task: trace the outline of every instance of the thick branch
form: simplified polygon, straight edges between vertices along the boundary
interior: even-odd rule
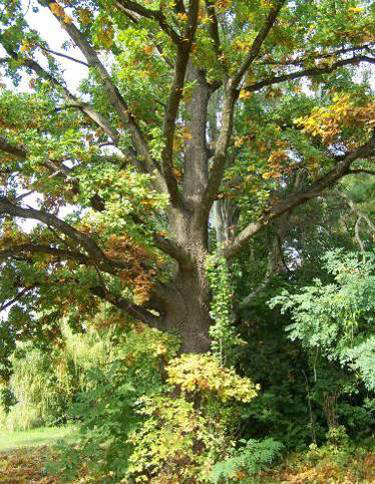
[[[210,210],[217,194],[224,174],[228,148],[232,133],[233,127],[233,119],[235,103],[237,99],[236,91],[228,90],[225,95],[220,132],[216,145],[206,189],[203,194],[197,218],[197,224],[205,223],[203,222],[208,219]]]
[[[154,234],[153,237],[155,245],[163,252],[171,257],[183,265],[189,265],[191,261],[187,252],[174,241],[160,235]],[[0,136],[0,149],[10,154],[17,156],[24,160],[27,156],[27,152],[22,147],[11,144],[4,138]],[[64,167],[60,165],[57,166],[52,162],[47,161],[47,166],[52,168],[54,171],[53,175],[61,174],[66,177],[74,183],[76,180],[72,177],[68,171],[67,175],[64,171]],[[101,197],[97,194],[90,198],[91,207],[97,211],[103,211],[105,208],[105,204]],[[17,202],[34,192],[34,190],[25,193],[16,198]],[[145,224],[140,218],[134,216],[135,221],[140,224]]]
[[[159,329],[163,329],[162,323],[161,319],[154,315],[146,309],[133,303],[126,299],[122,297],[118,297],[111,294],[107,291],[105,287],[99,286],[91,288],[91,292],[96,296],[109,302],[137,320],[139,320],[152,327]]]
[[[281,216],[284,213],[318,196],[327,188],[331,186],[342,177],[349,174],[349,170],[350,166],[355,160],[372,156],[375,154],[375,131],[370,141],[348,154],[336,164],[334,168],[325,175],[311,184],[307,189],[292,194],[276,203],[268,209],[258,221],[251,223],[236,236],[234,240],[223,249],[223,256],[230,258],[237,254],[248,241],[252,237],[268,224],[271,220]]]
[[[257,56],[282,7],[285,0],[279,0],[274,8],[272,8],[263,27],[255,39],[245,60],[235,76],[230,79],[225,87],[226,94],[225,95],[220,134],[216,146],[208,181],[207,187],[203,195],[202,200],[197,219],[197,223],[200,224],[207,220],[211,207],[218,192],[224,174],[227,152],[233,128],[233,119],[235,104],[238,98],[238,92],[237,87],[245,73]]]
[[[186,77],[186,81],[192,84],[190,96],[190,100],[185,102],[185,107],[187,114],[187,120],[185,125],[188,130],[190,137],[185,143],[184,153],[183,188],[184,199],[189,207],[193,209],[200,203],[202,194],[206,188],[208,176],[208,162],[209,154],[208,152],[206,131],[207,125],[207,114],[210,91],[210,87],[207,82],[205,77],[205,73],[194,66],[190,60],[188,67]]]
[[[25,149],[21,146],[17,146],[13,144],[8,142],[3,136],[0,136],[0,150],[4,151],[17,157],[17,158],[24,159],[26,158],[26,153]]]
[[[182,266],[186,267],[190,267],[192,262],[188,252],[186,252],[184,248],[179,245],[174,241],[158,235],[154,233],[153,238],[154,242],[157,248],[174,259]]]
[[[74,228],[54,215],[43,211],[30,208],[26,208],[18,206],[12,203],[6,197],[0,197],[0,214],[23,218],[36,220],[54,228],[59,232],[62,233],[84,248],[93,259],[99,261],[103,262],[109,265],[109,261],[94,240],[90,237],[78,231]]]
[[[162,153],[163,167],[163,172],[171,199],[172,204],[176,205],[180,203],[180,196],[178,190],[177,182],[173,168],[173,150],[176,121],[179,109],[180,102],[182,98],[186,72],[193,40],[196,32],[199,7],[199,0],[191,0],[188,18],[188,24],[184,33],[184,39],[177,46],[177,55],[174,76],[165,113],[163,127],[163,132],[165,139],[165,146]]]
[[[84,36],[73,23],[66,23],[58,16],[54,15],[62,27],[80,50],[86,59],[89,66],[96,69],[102,81],[103,86],[113,107],[116,111],[124,125],[130,130],[135,147],[137,151],[147,165],[148,171],[152,174],[157,166],[150,154],[147,143],[136,121],[132,115],[126,102],[121,95],[116,85],[114,84],[110,75],[100,60],[97,53]],[[164,184],[162,180],[158,179],[158,186],[159,190],[164,191]],[[49,5],[56,2],[52,0]]]
[[[216,13],[215,5],[212,0],[205,0],[207,12],[210,18],[209,31],[212,41],[213,39],[213,44],[216,55],[217,58],[224,71],[225,74],[227,74],[227,66],[224,59],[223,54],[220,38],[219,25]]]
[[[78,261],[84,264],[88,264],[90,260],[87,256],[83,254],[78,252],[65,250],[52,247],[47,245],[39,244],[22,244],[0,251],[0,259],[12,258],[13,257],[20,254],[41,253],[52,255],[66,259],[73,259]]]

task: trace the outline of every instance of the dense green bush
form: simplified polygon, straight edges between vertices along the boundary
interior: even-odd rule
[[[308,357],[308,378],[310,403],[319,406],[325,417],[326,423],[329,428],[344,424],[351,433],[363,433],[374,425],[374,409],[370,402],[374,399],[375,381],[375,363],[374,354],[375,330],[374,325],[375,303],[375,253],[346,253],[341,250],[327,252],[323,259],[326,284],[318,277],[309,285],[302,287],[298,293],[285,291],[271,301],[271,306],[280,305],[283,313],[291,314],[292,321],[287,325],[286,330],[290,340],[301,344]]]
[[[220,359],[213,355],[183,355],[174,359],[178,345],[176,338],[136,323],[132,328],[118,336],[116,353],[107,365],[87,372],[87,386],[73,406],[71,415],[80,423],[80,439],[73,449],[69,446],[60,448],[61,460],[55,470],[59,471],[67,482],[86,473],[96,482],[115,483],[127,478],[132,482],[174,482],[189,483],[193,480],[197,482],[208,482],[214,463],[231,456],[234,449],[234,436],[242,409],[251,404],[259,389],[249,379],[238,376],[235,371],[221,366]]]

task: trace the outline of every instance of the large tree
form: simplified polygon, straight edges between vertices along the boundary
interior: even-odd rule
[[[263,234],[264,275],[243,283],[252,291],[236,306],[242,311],[276,271],[282,270],[285,233],[293,229],[293,209],[319,196],[345,176],[371,175],[375,151],[374,110],[369,69],[375,62],[375,9],[371,2],[332,0],[295,1],[275,0],[76,0],[27,2],[3,0],[0,16],[3,72],[17,85],[23,77],[30,82],[27,93],[3,88],[0,98],[0,146],[2,189],[0,200],[2,278],[0,296],[9,318],[2,326],[3,341],[55,334],[54,321],[69,313],[74,321],[95,308],[100,300],[106,300],[126,314],[159,329],[179,332],[184,351],[202,352],[210,348],[210,306],[212,295],[205,268],[207,255],[215,253],[218,261],[226,260],[229,267],[250,266],[251,244]],[[52,45],[28,25],[27,19],[49,9],[51,28],[60,27],[68,37],[63,46]],[[77,92],[72,88],[58,61],[63,59],[88,74]],[[25,219],[36,221],[37,225],[26,224]]]

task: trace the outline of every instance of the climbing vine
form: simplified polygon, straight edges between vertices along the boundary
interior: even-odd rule
[[[218,357],[221,367],[233,361],[234,355],[234,350],[241,342],[240,338],[233,327],[233,309],[232,304],[234,291],[228,265],[224,257],[219,258],[215,254],[208,257],[206,261],[206,271],[208,280],[212,293],[212,298],[210,315],[215,322],[210,328],[210,334],[212,341],[212,350],[214,355]]]

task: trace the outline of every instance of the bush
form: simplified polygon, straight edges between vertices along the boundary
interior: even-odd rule
[[[78,396],[70,411],[70,416],[79,423],[79,440],[75,446],[60,446],[60,460],[49,468],[54,472],[60,472],[65,482],[69,482],[75,478],[86,473],[96,482],[120,482],[127,470],[133,445],[127,440],[132,431],[139,428],[145,418],[136,412],[138,399],[142,396],[161,393],[164,388],[162,377],[164,365],[175,353],[177,348],[176,339],[140,324],[136,324],[127,331],[115,332],[111,336],[116,343],[112,344],[114,349],[107,363],[87,370],[85,374],[85,388]]]
[[[175,359],[177,344],[173,336],[136,324],[132,329],[120,337],[113,360],[103,367],[88,371],[86,391],[81,393],[73,408],[72,416],[80,421],[80,440],[74,448],[61,448],[61,459],[54,471],[62,474],[64,481],[68,482],[85,473],[96,482],[145,482],[158,483],[179,482],[183,483],[206,482],[215,462],[229,456],[233,446],[233,433],[241,411],[257,394],[257,387],[247,378],[243,378],[235,374],[234,370],[221,367],[214,355],[184,355]]]

